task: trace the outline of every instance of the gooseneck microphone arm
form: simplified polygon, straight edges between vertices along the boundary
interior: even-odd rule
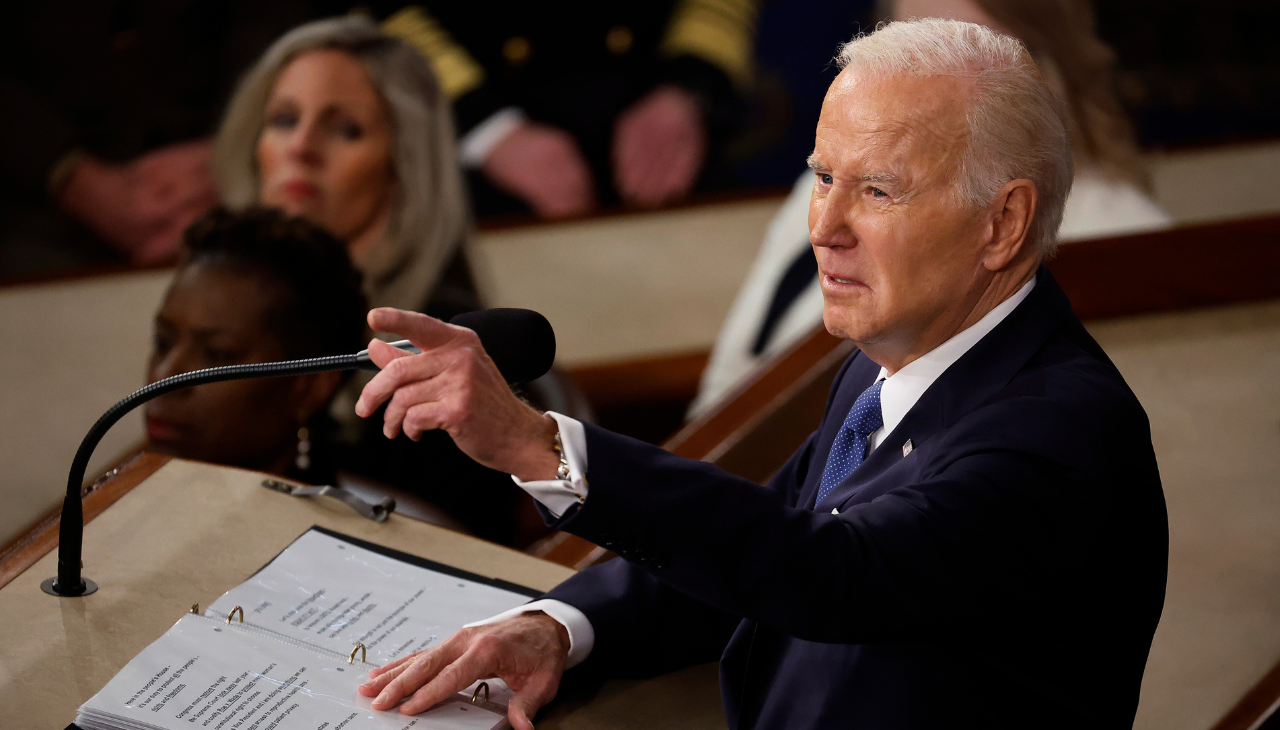
[[[83,512],[81,490],[90,456],[106,432],[126,414],[138,406],[172,391],[209,383],[244,379],[295,376],[303,374],[360,369],[377,372],[380,368],[370,360],[368,349],[355,354],[278,362],[226,366],[189,372],[155,382],[133,393],[113,406],[98,419],[83,440],[75,456],[69,473],[60,526],[58,574],[40,584],[45,593],[67,597],[83,596],[95,592],[98,586],[82,576]],[[555,335],[550,323],[539,313],[527,309],[495,308],[459,314],[450,323],[474,330],[483,348],[508,383],[526,382],[539,378],[551,368],[555,355]],[[390,345],[414,354],[421,352],[406,339]]]
[[[367,349],[355,354],[276,362],[226,366],[187,372],[154,382],[136,391],[107,410],[89,430],[78,449],[71,465],[59,528],[59,555],[57,577],[44,580],[41,589],[53,595],[71,597],[88,595],[98,589],[94,582],[82,576],[83,513],[81,491],[89,460],[101,439],[115,423],[135,408],[157,397],[181,389],[210,383],[244,379],[294,376],[313,373],[359,369],[374,371],[380,370],[370,359]],[[407,340],[390,343],[403,350],[418,352]]]

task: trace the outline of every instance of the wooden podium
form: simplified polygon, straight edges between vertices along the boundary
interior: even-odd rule
[[[57,598],[41,592],[39,582],[56,573],[56,520],[38,526],[0,560],[0,725],[6,729],[59,730],[74,720],[76,708],[99,690],[124,665],[197,603],[203,607],[254,573],[309,527],[316,525],[474,572],[545,590],[574,574],[570,568],[396,514],[381,524],[367,520],[336,500],[292,497],[261,487],[264,474],[144,454],[98,485],[85,498],[84,572],[101,586],[95,594],[79,598]],[[611,682],[589,699],[560,701],[546,712],[538,727],[586,729],[653,727],[715,728],[724,726],[713,664],[645,682]]]

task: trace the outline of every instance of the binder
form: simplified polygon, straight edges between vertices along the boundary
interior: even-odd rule
[[[83,730],[403,730],[490,730],[507,727],[506,704],[512,692],[498,679],[479,682],[417,717],[374,711],[356,689],[372,667],[441,642],[464,624],[507,610],[541,594],[524,586],[476,574],[313,526],[247,579],[202,611],[197,605],[111,679],[77,714],[76,725]]]

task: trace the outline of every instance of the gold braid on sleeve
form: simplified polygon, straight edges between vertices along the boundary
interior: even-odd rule
[[[751,84],[753,77],[753,42],[759,11],[759,0],[680,0],[660,46],[660,53],[670,59],[684,54],[697,57],[723,70],[738,88],[745,88]]]
[[[450,100],[456,99],[482,85],[485,80],[485,70],[468,51],[455,41],[436,19],[419,6],[407,6],[382,22],[382,29],[386,34],[399,38],[414,47],[430,64],[441,85],[442,90]]]

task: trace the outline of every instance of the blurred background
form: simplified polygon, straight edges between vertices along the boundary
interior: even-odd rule
[[[0,545],[10,545],[58,505],[74,447],[102,410],[147,382],[198,367],[345,352],[371,336],[359,323],[367,306],[394,305],[446,318],[481,307],[522,306],[545,313],[558,334],[557,368],[521,390],[531,402],[658,444],[754,407],[744,397],[820,329],[820,296],[806,260],[807,155],[840,44],[890,18],[937,16],[977,21],[1023,39],[1070,115],[1078,171],[1062,232],[1064,259],[1106,313],[1086,320],[1148,408],[1169,498],[1172,532],[1170,599],[1153,654],[1137,728],[1221,728],[1249,691],[1265,685],[1280,693],[1280,413],[1280,271],[1273,268],[1280,237],[1280,4],[1263,0],[881,0],[684,0],[604,3],[67,0],[10,7],[0,65],[0,371],[7,383],[0,398]],[[144,449],[396,496],[408,513],[523,550],[550,539],[526,497],[460,454],[446,437],[388,441],[350,413],[362,379],[311,379],[283,388],[202,389],[162,399],[114,427],[90,464],[94,478]],[[1146,286],[1155,280],[1159,305],[1106,307]],[[803,432],[817,425],[797,416],[786,428]]]

